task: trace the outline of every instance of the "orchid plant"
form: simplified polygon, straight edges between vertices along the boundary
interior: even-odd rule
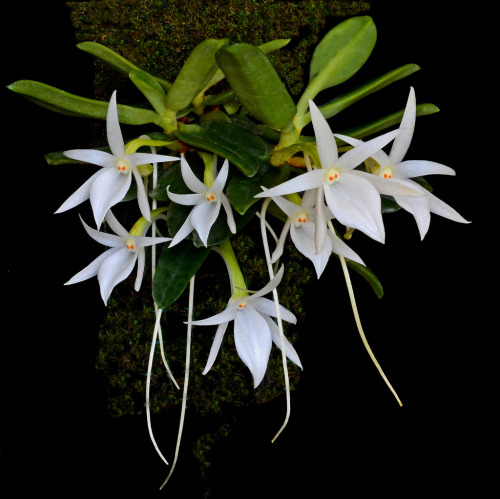
[[[94,42],[82,42],[78,47],[127,75],[149,103],[148,107],[119,104],[116,91],[107,103],[74,95],[36,81],[22,80],[9,85],[9,89],[60,113],[106,120],[108,147],[57,152],[47,155],[48,164],[88,163],[100,167],[55,213],[71,210],[89,199],[96,228],[81,220],[90,238],[110,248],[67,282],[73,284],[97,276],[104,305],[116,287],[138,266],[134,289],[140,291],[148,255],[151,259],[153,294],[156,316],[148,370],[146,405],[150,435],[157,452],[168,465],[153,436],[149,414],[151,364],[158,335],[166,369],[178,388],[164,353],[160,327],[161,313],[189,292],[186,358],[182,411],[173,465],[178,458],[189,379],[191,332],[193,326],[217,326],[203,373],[211,370],[222,346],[229,323],[233,323],[236,352],[251,374],[255,388],[265,379],[273,343],[281,350],[287,406],[286,418],[277,435],[281,433],[291,413],[287,360],[302,368],[299,354],[285,335],[284,321],[300,326],[295,315],[281,304],[278,291],[287,262],[280,262],[288,234],[297,250],[312,263],[318,280],[335,254],[342,266],[358,331],[370,357],[400,405],[400,399],[379,365],[362,329],[348,268],[360,273],[380,297],[382,293],[378,279],[348,243],[356,230],[383,244],[385,239],[384,216],[402,207],[414,216],[422,239],[428,230],[431,212],[463,224],[468,221],[433,194],[424,176],[431,174],[455,175],[451,168],[428,160],[406,160],[417,117],[438,111],[433,104],[417,104],[414,89],[410,87],[408,100],[402,110],[349,130],[331,130],[328,120],[358,101],[413,74],[419,67],[412,64],[404,65],[324,104],[318,94],[350,79],[366,62],[376,41],[376,28],[370,16],[352,17],[332,28],[312,54],[309,83],[295,103],[265,54],[285,47],[290,40],[274,40],[260,46],[209,39],[196,46],[173,83],[144,71],[111,50]],[[193,317],[194,281],[211,249],[221,256],[226,265],[231,291],[226,308],[210,317]],[[254,225],[259,225],[269,280],[259,291],[248,290],[243,263],[237,260],[231,238]],[[145,135],[124,140],[119,124],[157,126]],[[115,215],[126,208],[142,215],[128,231]],[[161,220],[169,232],[163,236],[156,224]],[[302,130],[311,122],[313,134],[305,135]],[[162,244],[161,254],[156,258],[156,246]],[[276,243],[271,252],[269,233]],[[133,206],[122,201],[136,199]]]

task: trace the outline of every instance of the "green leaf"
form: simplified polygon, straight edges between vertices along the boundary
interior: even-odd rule
[[[347,265],[354,270],[365,279],[372,288],[378,298],[382,298],[384,294],[383,288],[380,282],[373,272],[367,267],[346,258],[345,260]]]
[[[79,117],[93,118],[105,120],[109,103],[86,98],[72,94],[40,82],[29,80],[19,80],[6,87],[41,106],[53,111],[63,114]],[[139,125],[151,123],[158,124],[162,121],[159,115],[152,110],[144,109],[118,104],[118,109],[119,121],[124,124]]]
[[[175,302],[179,297],[187,286],[206,258],[211,249],[205,247],[199,248],[195,247],[191,240],[185,240],[171,248],[164,246],[158,261],[153,282],[153,298],[160,308],[166,308]]]
[[[316,77],[322,82],[322,90],[339,84],[345,81],[355,74],[364,64],[373,50],[377,37],[376,28],[371,17],[367,16],[349,18],[331,29],[315,48],[310,65],[310,80]]]
[[[285,165],[278,167],[271,166],[268,161],[261,165],[258,175],[251,178],[243,177],[235,177],[229,182],[226,193],[231,203],[237,212],[241,214],[245,214],[249,208],[261,199],[253,197],[262,191],[262,187],[271,188],[285,181],[289,177],[290,171],[289,165]]]
[[[209,39],[202,42],[195,47],[184,64],[167,94],[166,103],[167,108],[174,111],[178,111],[188,106],[210,81],[218,68],[215,58],[215,54],[220,48],[228,43],[228,39],[217,40]]]
[[[129,77],[136,87],[140,90],[150,103],[158,114],[162,113],[166,108],[166,95],[160,84],[146,72],[136,69],[138,70],[133,70],[129,73]]]
[[[187,144],[214,153],[227,159],[237,167],[245,176],[252,177],[257,173],[263,160],[267,160],[270,147],[264,140],[247,129],[232,123],[221,121],[208,121],[203,123],[203,126],[193,125],[179,125],[179,129],[175,133],[176,137]]]
[[[316,146],[314,143],[302,141],[289,146],[279,149],[271,154],[270,161],[273,166],[279,166],[286,162],[294,155],[299,152],[305,153],[312,157],[314,164],[320,164]]]
[[[236,96],[249,113],[263,123],[280,130],[289,126],[296,112],[295,105],[274,67],[264,53],[258,48],[249,44],[241,43],[220,48],[216,55],[216,59],[228,82]]]
[[[344,82],[356,73],[364,64],[373,50],[377,36],[376,28],[371,17],[366,16],[348,18],[330,30],[317,46],[313,54],[310,67],[310,81],[299,101],[297,106],[299,115],[303,114],[307,108],[309,99],[314,99],[319,92],[326,89]]]
[[[328,119],[336,115],[353,104],[393,83],[402,79],[414,73],[421,68],[415,64],[408,64],[397,68],[360,86],[337,97],[328,103],[321,106],[320,109],[324,117]],[[301,116],[295,119],[296,126],[301,129],[311,121],[310,111]]]
[[[106,63],[114,69],[127,77],[131,71],[137,70],[141,71],[140,68],[109,48],[96,42],[86,41],[77,44],[78,48],[90,54]],[[166,91],[171,87],[171,84],[165,80],[155,76],[149,75],[150,77],[155,79],[158,84]]]
[[[405,110],[403,109],[399,111],[363,125],[339,132],[341,134],[360,139],[385,130],[400,123]],[[416,113],[417,117],[433,114],[439,111],[439,108],[433,104],[425,103],[416,106]],[[338,145],[346,144],[339,139],[337,139]]]

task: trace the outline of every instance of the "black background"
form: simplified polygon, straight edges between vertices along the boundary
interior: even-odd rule
[[[473,223],[464,226],[433,215],[429,232],[422,243],[411,215],[401,212],[386,218],[386,245],[380,245],[360,236],[355,248],[382,281],[386,294],[381,301],[354,275],[353,280],[364,329],[377,356],[405,405],[399,408],[372,365],[357,335],[340,269],[332,261],[321,280],[306,297],[308,320],[296,345],[305,368],[298,390],[292,393],[292,414],[289,426],[274,445],[269,442],[285,416],[285,402],[282,396],[271,404],[234,412],[232,436],[220,443],[213,460],[211,484],[213,497],[304,496],[358,497],[369,492],[405,497],[411,494],[452,496],[457,491],[471,490],[469,497],[481,497],[492,475],[487,450],[492,446],[491,405],[496,396],[492,381],[492,338],[498,330],[489,300],[495,280],[494,227],[487,219],[492,200],[484,195],[495,178],[486,175],[496,160],[487,153],[496,139],[490,69],[486,62],[496,47],[488,41],[488,12],[475,14],[433,2],[400,2],[398,7],[375,0],[371,13],[379,32],[373,56],[357,77],[362,81],[406,63],[417,63],[422,70],[373,99],[359,112],[391,111],[404,106],[410,85],[415,87],[418,102],[433,102],[441,112],[418,120],[415,136],[407,158],[439,161],[455,169],[458,176],[432,179],[436,194]],[[55,216],[53,212],[89,175],[83,170],[66,173],[44,163],[44,153],[84,146],[89,135],[89,122],[51,113],[6,90],[6,85],[20,79],[35,79],[81,95],[92,94],[92,66],[90,58],[76,47],[68,10],[63,2],[39,2],[29,6],[13,3],[3,8],[4,28],[2,32],[2,242],[2,329],[0,347],[0,453],[0,493],[5,499],[43,490],[52,497],[88,497],[95,494],[123,497],[202,497],[201,486],[192,476],[196,464],[190,454],[190,413],[186,420],[185,447],[167,491],[157,492],[167,472],[150,443],[144,418],[108,419],[105,409],[105,392],[93,369],[98,325],[104,311],[95,280],[66,288],[62,284],[101,251],[84,233],[73,211]],[[163,449],[174,449],[177,421],[155,420],[156,437]]]

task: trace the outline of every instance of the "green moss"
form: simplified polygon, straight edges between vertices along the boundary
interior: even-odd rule
[[[183,63],[196,44],[207,38],[228,38],[232,43],[246,42],[258,45],[278,38],[292,38],[291,43],[283,49],[269,56],[293,96],[298,96],[302,91],[307,79],[308,65],[313,48],[327,31],[345,17],[365,13],[369,7],[368,2],[319,0],[303,1],[283,1],[221,0],[208,2],[204,0],[162,0],[94,0],[87,2],[70,2],[72,20],[78,41],[94,41],[106,45],[146,71],[171,81],[176,77]],[[96,61],[96,89],[105,100],[114,89],[125,87],[127,79]]]

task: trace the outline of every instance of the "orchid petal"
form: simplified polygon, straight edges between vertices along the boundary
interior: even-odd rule
[[[191,213],[191,222],[194,228],[197,232],[204,245],[207,246],[207,241],[210,230],[214,223],[220,211],[221,203],[219,199],[216,203],[206,202],[201,203],[194,207]]]
[[[338,151],[336,141],[330,127],[321,112],[311,99],[309,101],[309,108],[313,127],[316,138],[318,153],[321,163],[322,168],[325,169],[332,167],[337,163],[338,157]]]
[[[315,253],[321,253],[325,242],[327,227],[327,219],[325,206],[323,198],[324,198],[324,190],[322,185],[316,190],[315,221],[315,230],[314,235]]]
[[[267,294],[277,287],[281,281],[284,271],[284,266],[282,265],[274,277],[269,282],[269,283],[260,290],[251,295],[247,300],[253,300],[259,297],[263,296]]]
[[[219,198],[223,206],[227,216],[227,223],[229,228],[233,234],[235,234],[237,230],[235,221],[230,202],[226,195],[225,196],[223,193],[219,194]]]
[[[291,219],[289,217],[285,223],[279,238],[275,249],[271,257],[271,263],[275,263],[280,257],[283,253],[285,240],[290,228],[291,223]]]
[[[388,155],[384,151],[380,149],[380,150],[372,154],[370,157],[377,162],[380,166],[384,167],[390,165],[390,160]],[[335,133],[334,136],[339,138],[345,142],[351,145],[356,146],[360,145],[364,142],[358,139],[341,134]]]
[[[90,191],[92,184],[97,177],[102,173],[101,169],[94,174],[63,203],[58,209],[55,213],[60,213],[68,210],[78,205],[90,198]]]
[[[108,107],[106,125],[108,143],[113,154],[117,158],[121,158],[125,156],[125,147],[120,127],[116,99],[116,90],[113,93]]]
[[[107,152],[98,150],[88,149],[75,149],[73,150],[64,151],[63,154],[67,157],[74,160],[81,161],[91,164],[97,165],[103,167],[109,168],[114,166],[116,162],[116,158],[111,154]]]
[[[82,270],[76,274],[68,281],[63,285],[69,285],[84,281],[97,275],[102,262],[115,252],[120,250],[117,248],[110,248],[101,254],[86,267]]]
[[[392,196],[419,197],[425,196],[426,190],[414,182],[410,183],[405,179],[401,179],[395,178],[387,179],[375,174],[354,170],[348,173],[361,177],[367,180],[376,188],[379,193]]]
[[[414,216],[420,234],[421,240],[423,240],[428,230],[430,223],[429,197],[425,196],[418,198],[400,197],[396,196],[395,199],[396,203],[402,208],[410,213]]]
[[[340,181],[324,189],[325,199],[330,209],[334,215],[343,225],[360,230],[370,237],[380,242],[384,242],[385,234],[381,213],[381,203],[380,196],[376,189],[366,180],[355,175],[349,175],[348,181],[344,180],[345,175],[341,175]]]
[[[192,210],[186,219],[183,224],[175,234],[168,248],[170,248],[176,245],[183,240],[192,232],[194,228],[191,221]]]
[[[105,216],[105,220],[108,224],[111,229],[119,236],[125,239],[127,239],[131,237],[130,233],[121,225],[114,215],[109,209]]]
[[[98,278],[101,291],[101,295],[105,304],[107,304],[107,301],[114,287],[128,277],[132,271],[137,258],[137,254],[129,251],[125,247],[109,255],[102,263],[98,272]]]
[[[212,184],[209,188],[209,190],[217,194],[221,194],[227,180],[229,168],[229,164],[227,158],[223,164],[220,171]]]
[[[137,166],[145,164],[177,161],[181,158],[171,156],[163,155],[148,153],[133,153],[128,155],[124,158],[129,162],[131,167]]]
[[[94,180],[90,188],[90,199],[97,227],[100,227],[106,213],[109,209],[124,198],[131,184],[131,176],[118,173],[115,169],[105,169],[100,171],[98,176]]]
[[[196,193],[203,193],[207,191],[207,187],[204,183],[200,181],[192,171],[183,153],[181,156],[181,173],[184,181],[188,188],[192,191]]]
[[[174,202],[181,205],[189,206],[196,205],[204,201],[204,193],[184,194],[179,194],[171,192],[169,189],[170,185],[167,188],[167,193],[170,199]]]
[[[416,101],[414,89],[411,87],[407,103],[399,129],[400,133],[395,139],[389,154],[390,162],[391,165],[395,165],[401,162],[407,152],[412,139],[415,126],[416,116]]]
[[[434,195],[428,191],[427,196],[429,203],[429,207],[431,212],[456,222],[463,223],[471,223],[465,219],[455,210],[450,206],[438,198]]]
[[[224,311],[214,315],[214,316],[204,319],[193,321],[192,320],[191,324],[196,325],[215,325],[229,322],[233,320],[238,312],[238,302],[241,300],[236,300],[234,301],[230,301]]]
[[[297,193],[311,189],[315,189],[321,185],[323,181],[324,170],[318,169],[300,175],[277,186],[255,195],[256,198],[266,197],[283,196],[288,194]]]
[[[346,152],[338,159],[336,166],[350,170],[353,169],[367,159],[380,150],[398,135],[399,130],[393,130],[371,140],[366,142],[362,142],[361,144]]]
[[[337,254],[349,259],[362,265],[365,266],[365,264],[359,256],[340,238],[331,232],[329,232],[330,239],[332,244],[332,251]]]
[[[211,369],[216,359],[222,343],[223,338],[228,326],[228,322],[224,322],[219,325],[216,332],[214,338],[206,365],[202,373],[204,376]]]
[[[296,351],[292,345],[286,337],[284,337],[285,351],[287,358],[293,362],[303,370],[303,367]],[[270,327],[272,340],[277,347],[281,349],[281,338],[279,333],[279,329],[272,319],[265,317],[266,321]]]
[[[314,223],[308,222],[302,227],[296,227],[292,224],[290,232],[292,240],[298,251],[311,260],[314,265],[318,279],[319,279],[327,264],[332,252],[332,245],[330,239],[327,237],[324,238],[321,249],[318,252],[315,242],[315,233],[317,229]],[[324,227],[326,228],[326,221],[325,219]]]
[[[299,211],[303,210],[302,205],[298,205],[281,196],[272,196],[272,199],[278,206],[288,217],[293,218],[295,214]]]
[[[145,188],[144,183],[140,174],[136,167],[132,167],[132,173],[136,181],[137,187],[137,199],[139,208],[144,218],[149,222],[151,222],[151,214],[150,207],[147,195]]]
[[[276,305],[274,301],[266,298],[260,297],[255,298],[257,299],[252,300],[251,305],[262,314],[267,315],[273,317],[277,317],[276,310]],[[291,312],[281,305],[279,305],[279,308],[281,319],[296,325],[297,321],[296,316]]]
[[[407,160],[409,161],[404,161],[394,166],[393,171],[398,178],[411,178],[428,175],[435,174],[448,175],[453,176],[457,174],[453,169],[445,165],[431,161],[421,160]]]
[[[144,274],[145,264],[145,251],[143,248],[139,248],[137,252],[137,271],[136,279],[134,284],[134,288],[137,293],[140,289],[142,282]]]
[[[121,248],[125,247],[125,242],[123,238],[118,235],[106,233],[97,230],[92,228],[85,223],[80,215],[80,219],[87,233],[96,241],[108,247]]]
[[[138,236],[134,236],[131,238],[135,241],[137,249],[138,248],[142,248],[151,246],[156,244],[160,244],[166,242],[171,241],[172,238],[166,237],[160,237]]]
[[[254,389],[258,386],[264,377],[267,367],[272,345],[272,339],[269,327],[264,317],[256,310],[252,306],[247,306],[244,310],[237,313],[234,326],[234,334],[235,344],[238,354],[243,362],[245,363],[252,373],[254,382]]]
[[[300,207],[304,210],[309,210],[314,207],[314,206],[316,202],[316,193],[314,190],[310,189],[310,190],[305,191],[301,201]]]

